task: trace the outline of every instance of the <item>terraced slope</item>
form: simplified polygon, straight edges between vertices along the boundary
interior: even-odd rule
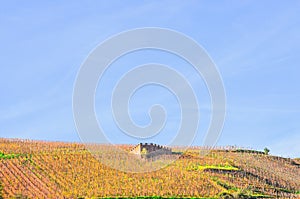
[[[148,196],[175,197],[189,197],[224,198],[228,197],[245,198],[265,198],[269,197],[288,198],[299,198],[300,182],[300,166],[295,160],[267,155],[257,152],[232,149],[214,150],[204,157],[198,155],[202,149],[196,147],[186,152],[175,162],[165,168],[158,171],[138,174],[121,172],[110,168],[100,163],[87,151],[83,145],[74,143],[48,142],[0,139],[0,198],[26,197],[33,198],[69,198],[126,197]],[[125,145],[119,147],[129,151],[131,146]],[[175,147],[174,151],[179,153],[180,149]],[[116,161],[112,155],[112,161]]]

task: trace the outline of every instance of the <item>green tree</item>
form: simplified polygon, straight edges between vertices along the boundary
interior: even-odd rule
[[[267,156],[268,155],[270,151],[267,147],[265,149],[264,147],[264,152]]]

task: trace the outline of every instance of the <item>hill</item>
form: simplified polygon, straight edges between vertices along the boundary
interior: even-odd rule
[[[158,171],[142,173],[126,173],[112,169],[102,164],[94,158],[82,144],[76,143],[49,142],[22,140],[0,139],[0,198],[26,197],[31,198],[91,198],[136,197],[141,196],[175,198],[193,197],[216,198],[268,198],[272,197],[283,198],[299,198],[300,184],[300,166],[296,161],[291,159],[267,155],[252,150],[224,149],[213,150],[204,157],[198,156],[203,148],[195,147],[185,152],[177,161]],[[122,144],[121,148],[130,151],[132,146]],[[173,148],[174,151],[180,153],[180,149]]]

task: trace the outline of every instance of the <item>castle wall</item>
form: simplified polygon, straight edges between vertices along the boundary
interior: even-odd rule
[[[166,147],[159,145],[158,145],[151,143],[146,143],[144,144],[140,143],[131,150],[130,153],[137,154],[141,155],[144,149],[145,151],[146,149],[146,154],[154,154],[152,155],[158,154],[156,155],[163,154],[172,154],[172,152],[171,148]]]
[[[141,143],[139,144],[133,148],[130,152],[130,153],[137,154],[141,154],[141,149],[142,151],[141,146],[142,144]]]

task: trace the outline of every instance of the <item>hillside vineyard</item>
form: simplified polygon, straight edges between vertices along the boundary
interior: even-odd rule
[[[138,173],[126,173],[112,169],[102,164],[89,153],[82,144],[74,143],[50,142],[0,139],[0,198],[26,197],[31,198],[67,198],[128,197],[146,196],[177,197],[203,197],[220,198],[224,197],[253,198],[275,197],[280,198],[299,198],[300,184],[300,165],[296,160],[268,155],[260,152],[229,147],[215,149],[211,151],[204,158],[199,155],[201,151],[207,149],[199,147],[194,147],[183,153],[180,148],[172,148],[172,154],[163,154],[163,158],[169,158],[173,155],[178,155],[179,159],[166,167],[154,172]],[[120,145],[119,147],[129,152],[135,146],[131,145]],[[155,161],[155,159],[148,158],[144,161]],[[112,155],[112,161],[116,161]]]

